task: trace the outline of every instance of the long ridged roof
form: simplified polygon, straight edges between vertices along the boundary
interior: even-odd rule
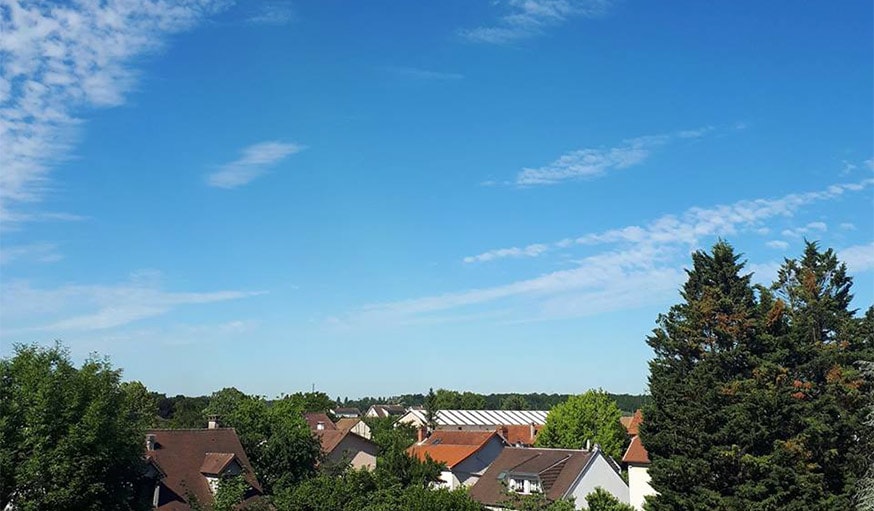
[[[436,421],[438,426],[482,426],[515,425],[545,424],[548,411],[532,410],[438,410]],[[424,410],[410,410],[409,413],[413,414],[420,422],[426,422]]]

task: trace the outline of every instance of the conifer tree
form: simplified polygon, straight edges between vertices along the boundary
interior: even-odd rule
[[[738,449],[735,438],[745,426],[733,414],[738,401],[733,392],[737,383],[752,374],[754,354],[760,349],[756,344],[756,302],[749,275],[740,275],[744,265],[728,243],[721,241],[708,253],[700,251],[693,254],[693,268],[687,271],[688,278],[681,292],[683,301],[658,318],[658,326],[647,341],[656,353],[650,364],[651,405],[645,407],[641,438],[650,453],[652,485],[660,494],[648,503],[651,510],[688,510],[737,509],[733,489],[739,485],[740,459],[744,454]]]

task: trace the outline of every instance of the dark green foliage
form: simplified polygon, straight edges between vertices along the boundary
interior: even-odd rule
[[[52,509],[58,511],[148,509],[149,501],[138,501],[137,497],[145,467],[143,457],[145,429],[155,415],[144,387],[138,383],[124,384],[120,383],[120,372],[103,359],[89,359],[78,369],[72,365],[67,351],[58,345],[52,348],[34,346],[16,346],[14,357],[0,361],[0,508],[14,498],[16,509],[27,511]]]
[[[362,420],[371,428],[371,440],[377,444],[382,452],[391,449],[404,450],[415,442],[417,433],[415,428],[409,424],[396,423],[396,417],[375,418],[369,417]]]
[[[506,499],[501,502],[501,507],[518,511],[575,511],[576,507],[573,498],[553,501],[549,499],[542,493],[534,493],[526,495],[520,494],[509,490],[505,490]]]
[[[187,428],[200,428],[205,427],[207,419],[204,412],[209,404],[209,396],[188,397],[183,395],[168,397],[164,394],[152,393],[157,402],[159,417],[155,427],[180,429]]]
[[[437,423],[437,413],[440,408],[438,403],[437,396],[431,387],[424,401],[424,406],[425,422],[429,431],[433,431],[436,427]]]
[[[420,485],[407,485],[399,484],[396,479],[378,471],[374,472],[350,470],[338,477],[319,476],[309,479],[277,496],[274,502],[278,511],[480,511],[484,511],[483,507],[472,500],[464,490],[436,490]]]
[[[501,401],[500,409],[505,410],[526,410],[531,409],[527,401],[524,396],[517,394],[508,396]]]
[[[594,491],[585,496],[589,511],[635,511],[635,508],[627,504],[620,502],[617,498],[607,491],[600,487],[596,487]]]
[[[227,477],[220,480],[215,496],[215,500],[211,511],[233,511],[243,501],[245,494],[249,487],[244,477],[240,475],[241,476]]]
[[[249,458],[259,482],[268,494],[290,486],[314,474],[316,465],[320,457],[320,444],[312,434],[303,418],[302,401],[293,397],[278,400],[270,404],[261,397],[247,395],[233,388],[228,388],[214,393],[206,411],[207,415],[220,415],[223,425],[234,427]]]
[[[720,241],[710,253],[696,252],[682,294],[684,301],[659,318],[659,326],[647,340],[657,354],[650,365],[651,405],[645,408],[641,437],[650,454],[652,485],[660,494],[648,502],[648,510],[697,510],[816,510],[849,509],[856,480],[867,466],[866,455],[871,450],[870,433],[863,426],[864,412],[871,399],[858,370],[858,362],[870,358],[870,344],[860,334],[865,324],[849,310],[851,280],[831,251],[820,252],[815,244],[808,244],[801,261],[787,260],[773,289],[758,288],[758,298],[742,270],[744,266],[728,244]]]
[[[587,441],[599,444],[604,453],[616,459],[620,458],[627,442],[627,432],[620,422],[621,412],[609,395],[602,391],[591,390],[578,396],[573,396],[566,401],[557,405],[549,412],[545,425],[538,436],[536,442],[537,447],[547,447],[577,449],[584,448]]]

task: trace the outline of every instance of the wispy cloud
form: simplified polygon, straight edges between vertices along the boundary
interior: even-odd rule
[[[848,192],[863,190],[874,185],[874,178],[862,182],[834,185],[819,191],[788,195],[775,199],[746,200],[708,208],[692,208],[678,215],[666,215],[641,226],[633,225],[561,240],[553,243],[532,244],[519,248],[499,249],[466,258],[467,263],[490,261],[504,257],[538,257],[550,250],[578,245],[586,246],[591,254],[573,262],[574,267],[491,287],[476,288],[406,300],[371,304],[332,320],[332,325],[347,329],[365,326],[406,325],[448,321],[466,317],[487,317],[501,322],[535,321],[588,316],[607,312],[661,304],[673,298],[686,276],[682,268],[688,265],[688,253],[716,237],[760,230],[762,222],[779,217],[791,217],[804,205],[835,199]],[[874,268],[874,247],[869,244],[845,249],[839,253],[854,272]],[[756,282],[769,283],[774,277],[780,262],[770,261],[747,266],[747,271],[756,272]],[[785,248],[779,239],[775,248]]]
[[[807,234],[819,232],[824,232],[828,230],[827,224],[818,220],[817,222],[811,222],[803,226],[790,229],[784,229],[781,233],[784,237],[799,238]]]
[[[49,263],[56,262],[64,258],[57,250],[57,245],[50,243],[34,243],[30,244],[13,246],[4,246],[0,247],[0,265],[4,265],[19,261],[30,262]]]
[[[388,71],[400,77],[419,80],[450,81],[455,81],[463,79],[465,75],[458,73],[437,71],[413,67],[387,67]]]
[[[776,217],[791,217],[800,207],[813,203],[837,198],[848,192],[860,191],[874,185],[874,179],[867,179],[859,182],[833,185],[823,190],[799,194],[791,194],[775,199],[742,200],[728,205],[720,205],[708,208],[693,207],[678,215],[665,215],[643,226],[634,225],[602,232],[585,234],[574,238],[567,238],[551,243],[538,243],[533,246],[547,247],[532,255],[540,255],[549,250],[581,245],[592,245],[614,243],[639,243],[678,244],[695,247],[703,237],[733,235],[742,230],[758,231],[762,229],[760,222]],[[490,250],[477,255],[464,257],[465,263],[492,261],[505,257],[523,257],[529,255],[523,248],[510,247]],[[813,222],[802,228],[805,232],[826,230],[826,225],[821,222]]]
[[[789,248],[789,243],[785,241],[781,240],[772,240],[765,243],[768,247],[780,250],[785,250]]]
[[[542,34],[548,28],[559,25],[572,18],[581,17],[591,18],[604,14],[613,3],[609,0],[504,0],[496,3],[507,12],[496,23],[469,29],[459,30],[460,37],[473,42],[496,44],[507,44]]]
[[[284,25],[294,20],[294,13],[292,6],[289,2],[264,2],[258,6],[256,11],[247,19],[247,23],[258,25]]]
[[[227,5],[225,0],[190,0],[182,3],[168,0],[132,0],[62,4],[9,0],[0,4],[0,169],[0,221],[7,223],[50,219],[40,213],[18,211],[30,203],[39,202],[51,188],[50,170],[69,156],[76,140],[76,129],[82,122],[77,116],[85,108],[118,106],[124,102],[125,95],[134,85],[137,74],[131,63],[134,57],[160,48],[167,35],[188,29],[204,17]]]
[[[262,175],[272,166],[280,162],[290,155],[295,154],[305,149],[305,146],[294,143],[288,143],[273,141],[269,141],[252,145],[244,149],[240,158],[221,167],[218,171],[207,176],[207,185],[215,187],[230,189],[242,186]]]
[[[163,315],[183,306],[212,303],[249,297],[260,293],[256,292],[231,290],[200,292],[187,292],[167,291],[162,288],[159,275],[147,274],[137,274],[130,277],[127,281],[112,285],[81,285],[71,284],[46,289],[32,287],[27,281],[16,281],[5,283],[0,294],[0,321],[3,325],[4,336],[30,332],[47,332],[54,335],[74,331],[102,330],[126,325],[142,319]]]
[[[533,244],[522,248],[514,247],[494,250],[473,256],[464,257],[464,263],[485,262],[495,259],[511,257],[511,258],[528,257],[535,257],[549,250],[549,246],[542,244]]]
[[[712,126],[693,130],[681,131],[677,133],[645,136],[629,139],[612,148],[588,148],[571,151],[562,155],[554,161],[544,166],[536,168],[524,168],[516,175],[515,184],[519,186],[548,185],[570,180],[589,179],[600,176],[612,171],[621,170],[640,164],[650,157],[652,151],[674,140],[699,138],[712,131]]]
[[[856,273],[867,271],[874,270],[874,242],[871,243],[851,246],[838,251],[839,259],[846,264],[851,272]]]

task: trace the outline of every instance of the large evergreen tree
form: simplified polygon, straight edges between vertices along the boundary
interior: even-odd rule
[[[681,293],[683,301],[658,318],[659,326],[647,340],[655,352],[655,358],[651,361],[649,383],[653,401],[645,409],[641,437],[650,454],[652,485],[660,494],[650,502],[651,509],[694,510],[731,509],[732,489],[738,485],[739,461],[743,453],[737,448],[735,434],[744,428],[733,420],[731,406],[735,401],[731,384],[751,374],[751,351],[755,351],[755,299],[749,276],[741,274],[744,265],[728,243],[718,242],[709,253],[700,251],[693,254],[693,266]]]
[[[870,358],[871,339],[862,333],[869,327],[866,319],[855,318],[850,306],[852,281],[831,250],[821,252],[810,242],[800,260],[786,260],[772,289],[758,288],[758,300],[730,246],[720,241],[710,253],[696,252],[682,294],[684,301],[659,318],[659,326],[648,341],[655,351],[650,377],[652,404],[645,408],[641,437],[650,454],[652,485],[660,494],[650,499],[648,509],[807,510],[850,509],[857,478],[866,470],[866,454],[871,451],[870,434],[862,425],[871,394],[859,372],[859,362]]]

